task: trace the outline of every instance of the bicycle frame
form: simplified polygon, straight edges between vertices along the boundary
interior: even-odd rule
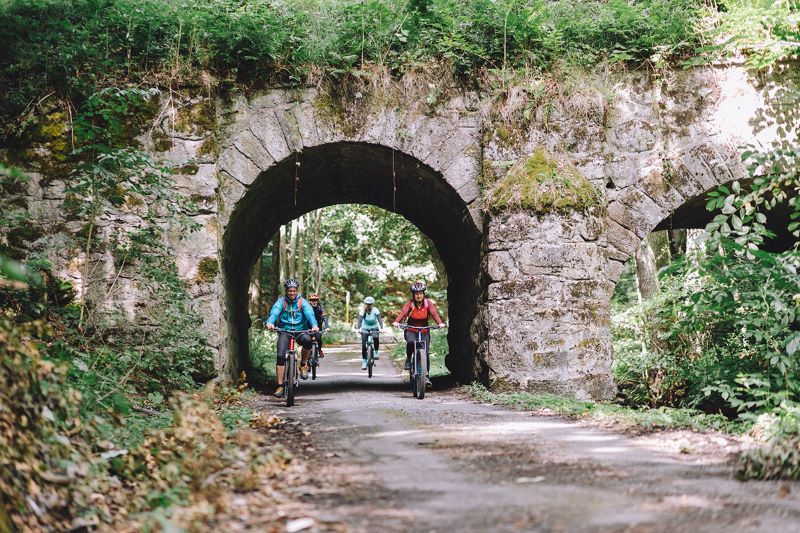
[[[368,377],[371,378],[373,374],[374,358],[374,338],[373,333],[377,333],[380,331],[377,329],[362,329],[362,333],[366,333],[367,335],[366,345],[367,349],[367,357]]]
[[[299,387],[299,372],[296,348],[296,337],[302,334],[311,333],[311,330],[286,330],[275,327],[275,331],[279,333],[286,333],[289,338],[289,345],[286,354],[286,363],[284,379],[284,384],[286,388],[286,406],[290,407],[294,405],[295,390]]]
[[[316,379],[316,370],[319,363],[319,344],[315,334],[312,334],[312,349],[311,354],[309,360],[309,364],[311,368],[311,373],[312,381]],[[320,336],[328,331],[327,329],[319,332]]]
[[[406,324],[400,324],[401,330],[413,329],[417,330],[417,339],[415,342],[414,357],[412,357],[412,368],[410,374],[410,378],[413,395],[419,399],[423,399],[425,394],[426,381],[428,369],[428,354],[426,342],[422,338],[423,332],[429,332],[434,329],[439,329],[439,326],[410,326]]]

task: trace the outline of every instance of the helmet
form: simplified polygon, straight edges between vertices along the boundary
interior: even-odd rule
[[[299,283],[296,279],[292,278],[289,278],[284,281],[284,285],[285,289],[294,288],[299,288]]]
[[[371,305],[375,303],[375,299],[373,297],[369,296],[365,298],[363,302],[364,304]]]
[[[425,283],[421,281],[416,281],[411,285],[410,289],[412,293],[417,292],[425,292],[427,288]]]
[[[308,299],[311,300],[319,300],[320,298],[318,294],[317,293],[313,293],[309,295]]]

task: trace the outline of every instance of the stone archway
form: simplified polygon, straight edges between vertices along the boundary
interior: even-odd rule
[[[457,375],[466,377],[474,373],[476,345],[471,339],[470,330],[477,315],[480,293],[480,252],[482,232],[473,219],[464,200],[440,174],[413,157],[384,146],[359,142],[335,142],[308,148],[287,157],[259,173],[233,208],[223,235],[221,260],[224,291],[223,314],[227,327],[227,354],[230,374],[248,367],[248,330],[250,323],[247,307],[247,294],[250,269],[273,234],[281,225],[311,210],[334,204],[367,203],[401,214],[418,227],[435,245],[448,272],[448,294],[450,321],[448,367]]]

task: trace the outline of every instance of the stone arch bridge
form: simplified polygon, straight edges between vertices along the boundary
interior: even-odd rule
[[[762,90],[751,84],[742,68],[725,66],[675,74],[668,83],[629,73],[607,81],[603,98],[600,89],[586,89],[520,110],[514,108],[514,90],[498,102],[452,88],[441,92],[434,106],[429,98],[400,102],[361,92],[346,101],[337,101],[317,89],[273,89],[224,101],[189,97],[164,109],[163,120],[143,141],[149,150],[181,168],[176,184],[202,207],[196,218],[203,228],[183,241],[173,243],[181,275],[192,283],[193,294],[204,315],[220,374],[235,377],[248,363],[248,286],[251,267],[279,226],[308,211],[337,203],[369,203],[404,215],[434,242],[447,269],[450,322],[448,367],[461,379],[499,380],[523,389],[567,393],[586,398],[609,398],[615,394],[611,368],[610,299],[624,264],[645,236],[656,227],[702,227],[708,217],[698,199],[717,185],[746,177],[737,147],[760,138],[750,121],[763,105]],[[604,196],[604,207],[564,214],[540,214],[525,211],[493,212],[485,210],[486,175],[500,173],[539,148],[574,167]]]

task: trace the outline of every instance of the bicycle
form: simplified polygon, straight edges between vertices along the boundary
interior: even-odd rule
[[[426,343],[422,339],[422,332],[436,329],[440,329],[440,326],[410,326],[406,324],[401,324],[399,328],[403,330],[410,329],[417,329],[417,339],[415,342],[414,356],[412,358],[412,367],[410,373],[410,379],[413,396],[419,399],[423,399],[425,395],[426,382],[428,365],[428,356],[426,348]]]
[[[309,359],[309,363],[311,370],[311,376],[312,380],[316,380],[316,376],[317,368],[319,364],[319,345],[317,341],[316,336],[312,334],[312,346],[311,353]],[[322,335],[330,330],[326,329],[319,332],[321,336]]]
[[[289,334],[289,347],[286,353],[286,360],[284,380],[285,392],[286,397],[285,402],[287,407],[293,407],[296,389],[299,387],[299,371],[297,357],[297,352],[295,347],[296,337],[305,333],[311,333],[311,330],[286,330],[275,327],[276,332]]]
[[[367,345],[367,360],[368,376],[370,379],[373,375],[374,357],[374,340],[373,333],[379,333],[379,329],[362,329],[361,332],[367,334],[366,347]]]

